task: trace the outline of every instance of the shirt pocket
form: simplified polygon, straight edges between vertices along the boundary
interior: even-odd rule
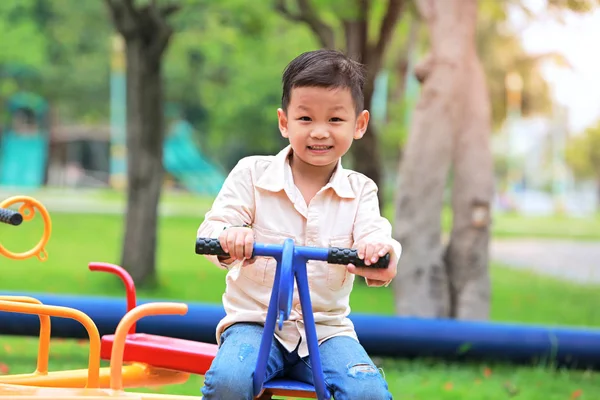
[[[331,290],[341,290],[349,281],[348,277],[349,273],[346,265],[334,264],[327,263],[327,287]],[[352,235],[345,235],[343,236],[339,236],[331,237],[328,242],[330,247],[347,248],[351,248],[353,241]]]
[[[240,274],[254,282],[264,286],[271,287],[273,286],[277,265],[277,261],[271,257],[255,257],[247,262],[241,269]],[[255,226],[253,226],[254,239],[255,243],[266,244],[282,244],[286,239],[290,238],[294,239],[294,236],[281,232],[277,232],[267,229]]]

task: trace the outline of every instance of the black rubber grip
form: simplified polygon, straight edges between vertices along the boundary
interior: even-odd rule
[[[23,216],[18,212],[13,210],[2,208],[0,208],[0,222],[12,225],[17,226],[21,224],[23,220]]]
[[[196,243],[195,250],[196,254],[201,254],[221,256],[229,256],[229,254],[224,252],[217,238],[197,238]]]
[[[343,265],[352,264],[358,267],[379,268],[388,268],[390,260],[390,255],[389,253],[382,257],[380,257],[376,263],[369,265],[365,265],[364,260],[361,260],[358,256],[357,249],[330,247],[327,262],[333,264],[341,264]]]
[[[344,264],[342,265],[352,264],[358,267],[381,268],[388,268],[390,260],[390,255],[389,253],[384,256],[379,258],[375,264],[365,265],[364,260],[359,259],[356,249],[329,247],[327,262],[333,264]],[[218,238],[197,238],[196,241],[195,250],[196,254],[200,254],[222,256],[230,256],[221,248]]]

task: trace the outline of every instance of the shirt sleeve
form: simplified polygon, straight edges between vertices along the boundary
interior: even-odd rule
[[[369,179],[366,184],[361,194],[354,226],[354,247],[359,242],[363,240],[367,240],[371,242],[381,242],[390,244],[397,260],[401,257],[402,248],[400,243],[392,237],[392,227],[389,221],[381,215],[379,205],[378,194],[378,189],[375,183]],[[366,282],[368,286],[388,286],[391,280],[383,283],[365,278]]]
[[[225,180],[222,187],[214,201],[210,210],[206,213],[205,218],[197,230],[197,237],[201,237],[218,238],[221,232],[227,227],[234,226],[251,225],[254,217],[254,192],[249,160],[244,158],[235,166]],[[206,258],[219,267],[223,269],[229,269],[240,261],[238,260],[229,265],[220,262],[216,255],[205,255]]]

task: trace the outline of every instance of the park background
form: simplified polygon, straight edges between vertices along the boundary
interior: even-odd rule
[[[423,85],[419,80],[420,63],[441,48],[435,41],[444,35],[435,22],[474,24],[475,36],[472,44],[458,29],[445,32],[448,41],[464,40],[455,46],[473,46],[476,52],[449,54],[470,68],[477,55],[485,74],[483,103],[471,103],[463,121],[489,106],[489,118],[472,137],[478,154],[489,155],[491,184],[489,242],[483,241],[490,258],[481,266],[491,278],[489,304],[483,302],[489,320],[542,324],[599,327],[600,235],[600,57],[595,49],[600,33],[600,11],[594,1],[547,0],[415,1],[359,1],[354,9],[348,0],[293,1],[187,0],[129,2],[138,10],[155,10],[155,30],[126,26],[115,11],[129,0],[5,0],[0,3],[0,200],[15,195],[29,195],[41,200],[51,213],[54,227],[46,262],[3,260],[1,290],[123,296],[122,285],[114,278],[90,273],[86,265],[93,260],[126,265],[138,283],[140,297],[219,303],[225,286],[224,273],[191,252],[191,240],[228,172],[242,156],[275,153],[287,143],[279,135],[275,113],[281,98],[281,72],[298,53],[322,47],[338,48],[366,61],[370,79],[367,104],[373,115],[369,139],[343,161],[379,182],[383,214],[408,237],[421,234],[401,213],[401,198],[428,206],[422,187],[403,187],[436,174],[448,175],[439,192],[441,208],[428,210],[434,222],[428,232],[439,233],[441,246],[452,235],[454,178],[448,166],[428,164],[426,147],[409,146],[409,138],[426,130],[444,140],[443,119],[418,108]],[[595,371],[556,370],[550,365],[515,366],[499,363],[451,363],[441,360],[377,358],[395,397],[425,399],[552,399],[597,398],[600,394],[600,379]],[[357,281],[351,300],[353,312],[399,315],[397,286],[373,289]],[[2,337],[0,373],[30,372],[35,367],[36,338]],[[49,369],[84,368],[87,362],[87,342],[54,339]],[[13,251],[24,251],[35,245],[41,233],[41,221],[35,220],[16,229],[0,225],[0,243]],[[127,189],[126,157],[145,157],[151,159],[147,173],[133,166],[138,184]],[[200,376],[184,385],[150,390],[198,395]],[[469,94],[474,80],[461,78],[466,89],[437,87],[442,96]],[[135,47],[135,29],[156,45],[152,52]],[[436,21],[427,18],[427,3],[441,12]],[[160,194],[144,186],[144,179],[159,181]],[[477,7],[477,20],[464,22],[470,7]],[[143,207],[143,217],[132,217],[127,208]],[[483,167],[476,161],[466,169],[473,172]],[[411,180],[402,174],[417,170],[418,176]],[[127,95],[127,82],[140,93]],[[458,65],[456,77],[469,68]],[[418,114],[430,115],[428,126]],[[469,173],[461,181],[469,186]],[[413,304],[428,300],[416,297]]]

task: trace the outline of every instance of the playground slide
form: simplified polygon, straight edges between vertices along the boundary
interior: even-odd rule
[[[47,162],[47,138],[41,134],[36,134],[20,135],[14,132],[10,131],[3,134],[0,146],[0,185],[11,187],[28,187],[33,188],[41,186],[44,182],[46,162]]]
[[[224,173],[216,166],[208,161],[193,141],[193,127],[186,121],[182,120],[177,122],[165,140],[163,160],[166,171],[172,175],[188,190],[194,193],[215,196],[220,189],[224,181],[225,177]]]

